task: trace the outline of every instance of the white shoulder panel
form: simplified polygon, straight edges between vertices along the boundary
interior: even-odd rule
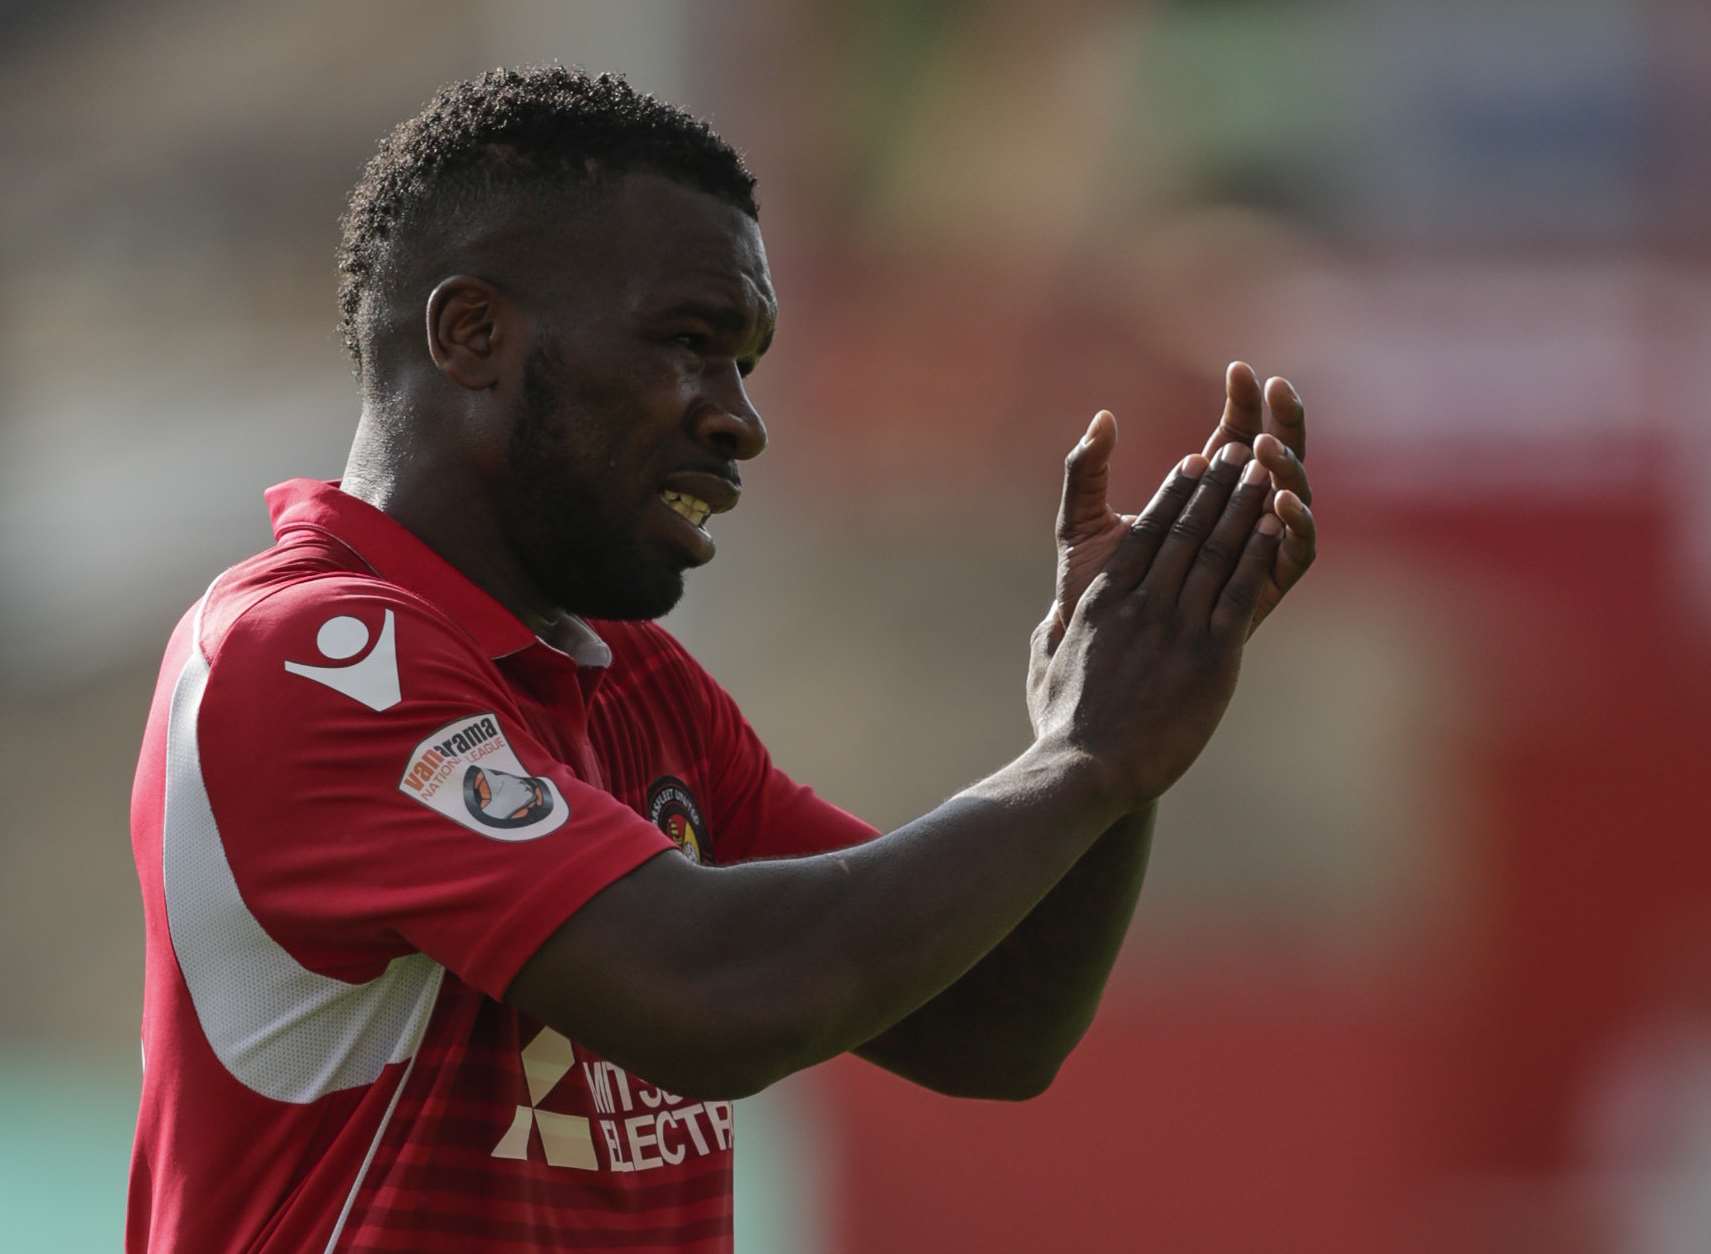
[[[213,1051],[234,1078],[260,1095],[282,1102],[307,1103],[333,1091],[374,1083],[385,1065],[414,1057],[445,974],[443,968],[421,953],[398,957],[372,982],[353,984],[309,971],[268,935],[243,902],[229,864],[204,783],[197,739],[198,714],[210,671],[199,640],[206,595],[196,617],[189,655],[173,692],[167,741],[163,857],[164,888],[170,936],[198,1018]]]

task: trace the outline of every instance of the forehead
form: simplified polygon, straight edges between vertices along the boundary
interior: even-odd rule
[[[588,225],[595,266],[604,274],[607,297],[634,309],[655,300],[690,294],[749,307],[758,321],[769,322],[776,317],[776,301],[758,224],[745,213],[713,196],[652,174],[623,175]]]

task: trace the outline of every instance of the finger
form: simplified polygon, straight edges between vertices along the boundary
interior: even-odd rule
[[[1248,538],[1234,572],[1224,586],[1212,611],[1210,625],[1213,634],[1223,639],[1240,641],[1246,638],[1252,624],[1261,590],[1265,585],[1279,547],[1284,527],[1275,514],[1266,514],[1261,517]]]
[[[1272,577],[1281,594],[1288,591],[1306,572],[1316,558],[1316,523],[1310,510],[1304,502],[1292,492],[1285,491],[1278,494],[1275,504],[1276,513],[1287,529],[1277,554]]]
[[[1195,492],[1196,486],[1208,469],[1207,459],[1197,454],[1189,454],[1169,475],[1146,507],[1131,525],[1105,568],[1116,586],[1125,592],[1132,589],[1147,573],[1162,545]]]
[[[1304,460],[1307,454],[1305,409],[1299,394],[1288,380],[1274,376],[1266,382],[1264,392],[1266,404],[1265,431],[1272,434],[1293,451],[1298,459]]]
[[[1255,456],[1270,471],[1272,487],[1277,491],[1288,490],[1293,492],[1305,502],[1311,502],[1311,491],[1305,466],[1290,447],[1274,434],[1268,432],[1256,437],[1253,446]]]
[[[1226,402],[1218,427],[1203,449],[1203,454],[1209,458],[1231,441],[1249,445],[1263,429],[1264,396],[1255,373],[1247,363],[1235,360],[1228,367],[1226,373]]]
[[[1210,464],[1185,508],[1170,527],[1140,585],[1162,605],[1175,605],[1190,565],[1220,517],[1245,463],[1251,460],[1252,454],[1247,445],[1232,443],[1225,446]]]
[[[1110,411],[1101,410],[1094,417],[1082,438],[1066,457],[1063,491],[1057,525],[1058,539],[1068,542],[1104,521],[1107,509],[1107,489],[1110,459],[1117,442],[1117,424]]]
[[[1181,614],[1191,623],[1203,623],[1209,619],[1220,594],[1244,552],[1248,538],[1265,512],[1265,501],[1269,491],[1269,473],[1257,459],[1246,463],[1221,515],[1192,560],[1178,602]]]

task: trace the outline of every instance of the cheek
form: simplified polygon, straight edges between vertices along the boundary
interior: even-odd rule
[[[659,477],[678,467],[680,457],[675,451],[701,385],[699,370],[685,363],[690,354],[650,351],[604,361],[604,368],[566,372],[556,395],[552,414],[539,424],[539,451],[560,465],[596,499],[615,507],[621,502],[650,500],[657,495]]]
[[[686,372],[675,371],[636,381],[599,410],[599,428],[611,469],[649,470],[657,476],[676,468],[682,456],[683,433],[687,428],[687,415],[694,411],[699,380]]]

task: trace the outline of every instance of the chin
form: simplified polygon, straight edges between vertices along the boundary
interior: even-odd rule
[[[581,617],[618,621],[644,621],[663,617],[679,603],[684,592],[684,576],[682,571],[673,569],[644,571],[632,569],[620,580],[583,583],[574,588],[566,588],[558,601],[563,608]]]

